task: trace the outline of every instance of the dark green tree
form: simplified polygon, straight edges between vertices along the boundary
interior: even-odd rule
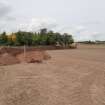
[[[0,40],[1,44],[5,44],[5,46],[8,42],[8,38],[6,34],[6,32],[3,32],[0,36]]]

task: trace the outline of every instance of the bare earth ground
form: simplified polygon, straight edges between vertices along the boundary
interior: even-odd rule
[[[51,56],[52,58],[48,61],[46,61],[41,64],[20,64],[9,66],[0,66],[0,105],[105,105],[105,46],[85,46],[81,45],[78,49],[68,50],[63,50],[47,51]]]

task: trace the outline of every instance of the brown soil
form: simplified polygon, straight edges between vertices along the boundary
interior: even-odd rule
[[[8,65],[15,64],[23,62],[30,63],[40,63],[44,60],[46,60],[50,58],[50,57],[45,51],[34,49],[28,50],[30,49],[27,50],[25,55],[24,56],[23,49],[19,48],[21,49],[17,48],[9,48],[3,47],[1,48],[0,49],[0,65]]]
[[[15,64],[21,62],[17,59],[15,59],[17,58],[11,55],[12,54],[5,53],[1,55],[0,56],[0,65],[8,65]]]
[[[35,64],[30,63],[26,64],[25,63],[14,65],[4,66],[0,66],[0,105],[105,105],[105,46],[99,46],[95,45],[89,46],[85,45],[81,46],[81,45],[77,48],[79,49],[69,50],[61,50],[47,51],[51,56],[53,58],[45,62],[44,62],[40,64],[35,63]]]
[[[42,62],[42,60],[46,60],[50,58],[50,56],[46,53],[43,51],[30,51],[26,53],[24,57],[24,53],[19,54],[15,57],[18,59],[20,60],[18,61],[24,62],[24,61],[28,63],[33,63],[37,62],[38,63]]]

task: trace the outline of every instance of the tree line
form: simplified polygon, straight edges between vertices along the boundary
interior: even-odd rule
[[[46,28],[43,29],[41,29],[40,32],[29,32],[19,31],[15,33],[10,34],[12,35],[7,35],[6,32],[1,33],[0,36],[0,45],[4,45],[17,46],[21,46],[25,45],[30,46],[35,46],[44,45],[42,46],[47,45],[54,45],[52,46],[59,44],[61,46],[66,46],[64,47],[68,46],[74,42],[74,40],[72,36],[73,35],[70,35],[66,33],[62,34],[57,32],[49,31],[48,32]]]

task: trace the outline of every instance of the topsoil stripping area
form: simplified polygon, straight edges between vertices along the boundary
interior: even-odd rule
[[[44,50],[42,51],[43,50],[33,49],[26,49],[25,53],[24,54],[24,49],[20,48],[13,48],[3,47],[1,48],[0,49],[0,65],[10,65],[24,62],[29,63],[40,63],[44,60],[46,60],[50,58],[50,57]]]
[[[105,46],[91,45],[81,45],[77,48],[79,49],[69,50],[53,50],[47,51],[45,52],[52,56],[51,57],[47,62],[32,64],[34,63],[24,63],[12,65],[4,66],[0,66],[0,105],[105,105]],[[23,53],[20,53],[17,57],[21,60],[23,56]],[[12,52],[14,56],[18,54]],[[2,56],[6,56],[9,54],[5,54]],[[33,54],[33,52],[30,53]],[[11,58],[12,59],[13,55]]]

